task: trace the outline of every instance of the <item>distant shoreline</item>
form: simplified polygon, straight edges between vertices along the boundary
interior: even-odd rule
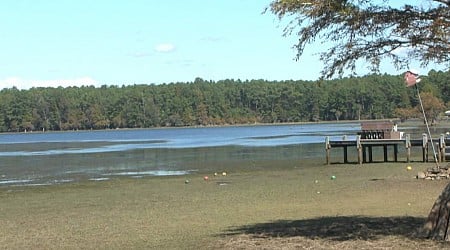
[[[328,121],[306,122],[297,122],[275,123],[253,123],[233,124],[211,125],[182,126],[155,127],[139,128],[110,128],[100,129],[68,130],[49,130],[43,131],[39,130],[16,132],[1,132],[0,135],[5,134],[15,134],[38,133],[49,133],[78,132],[101,131],[128,130],[137,130],[160,129],[168,129],[191,128],[203,128],[226,127],[239,127],[262,126],[280,126],[297,125],[320,124],[330,124],[357,123],[375,121],[390,121],[397,122],[401,119],[395,118],[387,119],[349,120]]]

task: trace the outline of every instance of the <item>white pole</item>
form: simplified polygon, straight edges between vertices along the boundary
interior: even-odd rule
[[[432,144],[433,156],[437,167],[440,168],[440,165],[439,167],[436,151],[434,145],[434,144],[429,127],[428,123],[424,109],[417,84],[415,84],[415,87],[417,91],[417,93],[419,100],[423,115],[427,129],[428,134],[430,138],[431,146]]]

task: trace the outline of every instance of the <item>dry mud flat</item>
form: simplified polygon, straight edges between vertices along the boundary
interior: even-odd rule
[[[432,181],[415,179],[416,173],[431,165],[417,162],[412,164],[400,163],[348,164],[335,164],[327,167],[320,161],[275,161],[258,164],[258,169],[241,171],[236,167],[225,175],[208,173],[208,180],[204,180],[205,172],[183,176],[149,177],[136,179],[120,177],[105,181],[73,183],[49,186],[27,187],[1,187],[0,192],[0,218],[2,222],[0,244],[4,249],[431,249],[450,248],[448,244],[417,238],[416,232],[422,225],[435,200],[449,180]],[[270,170],[263,170],[266,163]]]

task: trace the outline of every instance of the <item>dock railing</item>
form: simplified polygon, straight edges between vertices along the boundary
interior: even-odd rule
[[[406,134],[404,138],[398,139],[363,139],[360,134],[356,138],[356,140],[348,140],[345,138],[342,140],[332,140],[328,137],[325,138],[326,160],[326,164],[331,164],[331,150],[335,148],[343,148],[343,157],[344,163],[348,163],[348,148],[354,147],[357,151],[358,164],[361,164],[369,162],[373,162],[373,147],[383,147],[383,161],[388,163],[388,147],[392,147],[394,151],[394,161],[398,162],[398,147],[402,145],[405,147],[406,157],[406,162],[411,162],[411,147],[421,147],[422,151],[422,161],[426,163],[429,159],[429,146],[432,140],[429,139],[427,134],[423,134],[421,139],[411,139],[410,135]],[[442,133],[438,140],[433,140],[439,142],[435,145],[439,148],[437,157],[439,162],[445,162],[450,156],[449,149],[446,144],[450,144],[449,138],[447,138]]]

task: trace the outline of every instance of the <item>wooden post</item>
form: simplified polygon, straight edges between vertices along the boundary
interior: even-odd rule
[[[427,151],[428,145],[428,141],[427,134],[425,133],[423,134],[422,135],[422,150],[423,158],[423,162],[427,162],[428,160],[428,149]]]
[[[344,149],[344,163],[348,163],[348,151],[347,146],[344,146],[343,151]]]
[[[383,150],[384,158],[384,162],[387,162],[388,161],[388,157],[387,153],[388,153],[387,149],[387,145],[383,145]]]
[[[361,144],[362,150],[362,161],[363,163],[367,163],[368,162],[367,159],[367,146],[362,146]]]
[[[330,163],[330,152],[331,146],[329,141],[330,141],[329,137],[328,135],[325,139],[326,156],[326,164],[329,165]]]
[[[440,156],[440,160],[441,158],[440,162],[444,162],[446,161],[445,156],[446,143],[445,142],[445,136],[446,135],[442,134],[441,133],[439,142]]]
[[[356,145],[358,153],[358,162],[361,166],[362,164],[362,152],[361,137],[360,135],[357,135],[356,139],[357,145]]]
[[[397,162],[398,162],[398,144],[395,144],[394,147],[394,161]]]
[[[410,162],[411,148],[410,134],[406,134],[405,145],[407,153],[407,160],[408,164]]]

